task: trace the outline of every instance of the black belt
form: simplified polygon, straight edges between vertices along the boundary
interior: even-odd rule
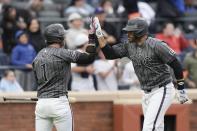
[[[171,82],[168,81],[166,82],[165,82],[159,85],[158,88],[164,87]],[[155,89],[154,87],[153,89],[151,89],[145,90],[146,93],[150,93],[151,91]]]

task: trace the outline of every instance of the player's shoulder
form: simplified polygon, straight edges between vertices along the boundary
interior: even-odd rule
[[[158,45],[164,44],[165,46],[165,42],[164,42],[161,40],[156,38],[150,37],[148,37],[146,41],[146,44],[151,47],[154,48]]]

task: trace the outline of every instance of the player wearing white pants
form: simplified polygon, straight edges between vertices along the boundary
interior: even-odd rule
[[[171,104],[174,98],[175,94],[175,89],[173,84],[171,83],[167,84],[167,85],[160,88],[154,88],[156,89],[149,93],[147,93],[145,92],[142,99],[142,105],[144,116],[144,118],[143,131],[164,131],[164,116],[167,110]]]
[[[104,54],[107,59],[114,59],[126,57],[130,59],[133,63],[134,70],[140,82],[141,88],[145,93],[143,100],[143,109],[145,118],[143,127],[143,131],[164,131],[164,116],[166,111],[171,104],[175,94],[175,90],[172,83],[173,79],[169,69],[170,66],[173,69],[176,80],[178,94],[180,103],[183,104],[189,100],[184,88],[183,70],[181,64],[178,60],[174,51],[164,42],[158,39],[153,38],[148,36],[148,25],[146,21],[142,18],[135,18],[131,20],[128,20],[127,24],[123,30],[127,32],[128,39],[123,43],[117,44],[113,46],[106,44],[106,40],[103,36],[101,27],[99,21],[97,17],[93,17],[90,26],[95,32],[99,42],[99,45]]]
[[[95,40],[94,39],[94,34],[89,34],[89,42],[92,43],[87,45],[85,52],[81,52],[74,50],[69,50],[64,48],[64,41],[66,33],[63,25],[59,24],[52,24],[47,26],[44,32],[46,40],[47,47],[43,49],[39,52],[34,60],[32,65],[34,74],[37,84],[37,94],[38,100],[36,106],[35,114],[36,116],[35,121],[36,131],[51,131],[54,124],[57,131],[72,131],[73,129],[72,115],[67,96],[68,96],[68,85],[71,74],[71,63],[86,64],[93,63],[96,53],[95,45],[93,44]]]
[[[36,105],[36,112],[35,110],[36,118],[36,131],[51,131],[53,127],[54,124],[56,128],[59,131],[72,131],[72,115],[70,107],[68,100],[66,96],[62,96],[58,98],[47,98],[39,99]]]

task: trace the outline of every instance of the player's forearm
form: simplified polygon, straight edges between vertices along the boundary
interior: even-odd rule
[[[106,44],[106,39],[105,41],[104,37],[99,37],[101,38],[98,38],[100,48],[101,48],[104,55],[105,55],[106,59],[117,59],[118,57],[113,49],[110,45]]]
[[[114,50],[110,45],[106,44],[102,49],[101,47],[103,54],[104,54],[106,59],[115,59],[119,58],[119,57]]]
[[[102,48],[106,46],[106,41],[104,37],[100,37],[99,39],[98,37],[98,40],[100,48]]]
[[[82,66],[75,66],[77,67],[72,67],[71,70],[73,72],[79,73],[86,72],[86,67]]]
[[[178,88],[179,90],[184,89],[184,82],[183,71],[182,67],[180,63],[177,59],[175,59],[171,62],[167,64],[173,69],[175,77],[176,77],[177,81]]]

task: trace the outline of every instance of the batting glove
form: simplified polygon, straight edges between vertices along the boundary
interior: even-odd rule
[[[179,102],[182,104],[183,104],[189,100],[189,99],[186,93],[185,89],[181,89],[183,90],[177,90],[177,94]]]
[[[91,17],[90,29],[91,31],[94,30],[97,37],[98,38],[103,37],[102,31],[99,21],[98,17]]]

